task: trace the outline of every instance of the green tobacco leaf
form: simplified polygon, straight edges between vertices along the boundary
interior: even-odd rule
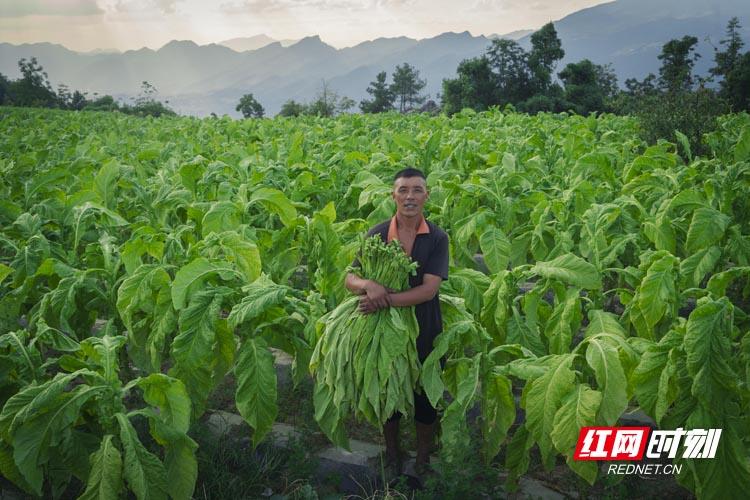
[[[506,343],[512,343],[519,344],[539,356],[543,355],[547,350],[536,326],[532,327],[528,325],[521,316],[516,307],[512,307],[512,315],[507,322],[507,330]]]
[[[742,276],[750,276],[750,267],[746,266],[741,267],[735,267],[719,273],[715,274],[710,278],[706,287],[713,294],[718,297],[726,295],[726,289],[734,280]]]
[[[160,419],[172,429],[183,434],[187,433],[190,423],[191,403],[184,384],[179,380],[160,373],[155,373],[143,378],[139,379],[137,384],[143,391],[143,396],[146,403],[159,408]]]
[[[744,161],[750,159],[750,126],[744,126],[742,131],[739,135],[739,139],[734,148],[734,158],[736,162]]]
[[[598,388],[601,394],[601,403],[598,409],[598,421],[604,425],[611,426],[615,425],[628,404],[627,381],[619,356],[618,349],[603,339],[597,338],[589,338],[586,353],[587,362],[594,372]]]
[[[730,217],[714,209],[705,207],[694,210],[693,217],[687,235],[686,247],[689,252],[694,253],[699,250],[713,245],[719,241],[723,236],[728,226],[731,221]]]
[[[205,258],[199,257],[180,269],[176,274],[172,286],[171,294],[174,307],[177,310],[184,308],[189,296],[202,288],[206,280],[213,276],[218,274],[222,279],[230,279],[236,275],[236,272],[230,267],[218,265],[210,262]]]
[[[205,238],[210,232],[221,233],[227,231],[236,231],[241,222],[241,214],[240,210],[235,203],[227,201],[220,201],[212,204],[210,209],[206,213],[201,221],[202,235]]]
[[[139,367],[157,371],[161,366],[161,357],[167,339],[173,335],[177,325],[177,319],[171,299],[171,279],[162,265],[140,265],[133,274],[124,280],[118,290],[117,309],[128,331],[128,352]]]
[[[286,299],[289,291],[288,287],[276,284],[264,275],[249,285],[242,288],[244,295],[240,302],[233,307],[227,319],[230,329],[234,330],[238,326],[245,322],[251,321],[260,316],[273,306],[281,305]]]
[[[688,373],[694,378],[691,393],[708,408],[717,411],[729,402],[729,395],[734,389],[736,374],[728,364],[733,355],[729,339],[733,321],[733,306],[725,296],[717,301],[708,301],[701,304],[690,314],[687,322],[684,343]]]
[[[104,163],[104,164],[94,178],[93,187],[103,205],[110,209],[115,208],[117,204],[115,194],[117,183],[120,173],[120,167],[116,160],[112,159]]]
[[[578,288],[571,288],[566,291],[566,295],[564,299],[556,305],[546,325],[545,334],[549,342],[549,352],[552,354],[562,354],[570,352],[570,347],[573,336],[579,329],[582,317],[579,292]]]
[[[38,411],[52,404],[64,389],[75,377],[79,376],[81,372],[74,372],[65,374],[57,374],[54,378],[39,385],[32,384],[24,387],[6,401],[0,413],[0,437],[9,442],[15,430]]]
[[[0,263],[0,284],[8,276],[12,273],[13,273],[13,269],[10,267],[4,264]]]
[[[485,263],[492,274],[496,273],[507,268],[510,255],[510,243],[506,235],[500,230],[496,228],[489,228],[480,236],[479,241],[481,249],[483,253]]]
[[[585,384],[579,384],[569,395],[555,415],[555,424],[550,436],[556,449],[565,456],[568,466],[591,485],[595,482],[598,469],[597,462],[573,460],[573,456],[581,428],[587,426],[594,426],[597,422],[596,416],[602,401],[602,395],[599,391],[593,390]]]
[[[491,280],[485,274],[473,269],[465,268],[460,269],[451,269],[450,274],[450,280],[443,282],[444,283],[441,287],[440,297],[447,295],[456,295],[464,298],[467,307],[472,313],[477,314],[481,313],[483,296],[489,287]],[[443,287],[450,287],[454,292],[444,293]]]
[[[544,262],[538,262],[530,271],[545,278],[555,279],[568,284],[591,290],[596,290],[601,289],[601,276],[594,266],[576,255],[568,253],[560,256],[550,261]]]
[[[455,394],[455,399],[467,409],[479,386],[479,374],[481,363],[481,354],[477,353],[471,360],[468,371],[457,382],[457,391]]]
[[[674,267],[677,263],[677,258],[668,253],[654,262],[649,268],[638,289],[638,306],[643,317],[649,328],[653,328],[667,312],[670,306],[676,302],[676,295]]]
[[[574,388],[575,374],[571,368],[575,354],[553,356],[549,359],[546,372],[542,376],[535,379],[524,387],[526,415],[526,426],[536,442],[538,443],[543,462],[547,462],[553,450],[551,434],[556,422],[555,417],[564,400]]]
[[[245,240],[237,232],[228,232],[220,234],[219,243],[225,252],[227,259],[235,264],[244,277],[246,282],[250,283],[256,280],[261,274],[262,269],[260,253],[257,246],[251,241]]]
[[[518,478],[527,472],[530,462],[530,456],[529,452],[534,443],[534,440],[527,428],[522,424],[516,431],[507,446],[505,464],[509,472],[506,488],[512,492],[518,490]]]
[[[212,364],[210,363],[198,366],[188,366],[183,364],[177,363],[168,371],[168,375],[174,378],[181,380],[185,386],[190,398],[192,409],[191,413],[195,419],[199,418],[205,411],[208,397],[215,386],[216,381],[213,377],[213,371]]]
[[[78,500],[106,500],[118,498],[122,489],[122,460],[120,452],[114,444],[112,435],[106,435],[103,439],[99,449],[91,455],[90,460],[91,467],[87,483],[86,489]]]
[[[691,149],[689,140],[687,136],[678,130],[674,130],[675,136],[678,142],[682,147],[684,151],[687,162],[692,162],[693,155]]]
[[[223,320],[216,323],[215,336],[216,341],[213,352],[214,358],[216,362],[213,371],[213,375],[215,383],[220,383],[234,364],[235,354],[237,347],[237,341],[233,333],[228,326],[227,322]]]
[[[682,343],[682,335],[672,329],[657,343],[653,343],[642,355],[639,363],[632,375],[632,383],[637,401],[645,413],[653,417],[659,423],[661,419],[656,414],[657,406],[666,409],[670,402],[667,398],[671,374],[668,367],[669,355],[673,348],[678,348]]]
[[[188,307],[181,311],[179,317],[179,333],[174,339],[172,346],[172,354],[177,364],[188,368],[211,367],[212,349],[215,340],[215,326],[219,318],[219,314],[224,297],[221,293],[213,289],[207,289],[194,294]]]
[[[104,390],[104,386],[92,387],[81,385],[71,392],[63,392],[64,387],[59,384],[61,378],[47,385],[40,395],[25,408],[24,421],[18,423],[11,442],[14,450],[14,459],[24,478],[39,496],[41,495],[43,482],[42,467],[49,458],[48,448],[59,444],[70,431],[70,427],[78,420],[81,408],[87,401]],[[30,410],[30,408],[38,407],[44,401],[44,411]]]
[[[102,337],[90,337],[81,342],[81,347],[88,360],[93,362],[100,366],[103,370],[104,377],[107,382],[115,385],[119,384],[118,372],[119,370],[119,364],[118,351],[126,342],[126,337],[122,336],[113,336],[105,335]]]
[[[192,498],[198,473],[198,466],[195,453],[198,446],[193,440],[186,435],[182,435],[180,438],[172,440],[166,447],[165,465],[170,496],[176,500],[188,500]]]
[[[120,427],[120,438],[125,455],[124,466],[124,476],[126,481],[138,500],[154,500],[167,498],[169,489],[166,479],[166,471],[162,462],[145,448],[139,439],[136,432],[125,415],[120,412],[115,415]]]
[[[712,271],[718,262],[722,252],[720,247],[712,246],[697,251],[696,253],[685,259],[680,262],[680,274],[684,288],[698,287],[706,275]]]
[[[284,193],[276,189],[263,187],[253,192],[248,203],[258,203],[262,205],[270,211],[278,215],[285,226],[289,226],[293,225],[297,217],[297,211],[285,195]]]
[[[625,338],[627,337],[627,333],[620,323],[616,315],[602,310],[589,310],[587,314],[589,323],[585,331],[585,337],[590,337],[602,333],[606,333],[619,336]]]
[[[483,441],[482,446],[484,459],[488,463],[497,455],[507,435],[508,430],[515,420],[516,414],[515,402],[513,398],[511,381],[504,375],[490,371],[482,381],[482,418],[481,422]]]
[[[32,489],[25,480],[15,464],[13,457],[13,449],[8,444],[1,440],[0,441],[0,474],[20,488],[28,493],[32,493]]]
[[[276,402],[277,396],[277,388],[276,372],[274,366],[274,358],[264,339],[257,337],[245,339],[239,351],[238,359],[234,370],[237,381],[237,388],[235,396],[237,408],[245,420],[253,429],[253,442],[256,447],[271,429],[275,420],[278,410]]]
[[[313,396],[313,402],[315,410],[314,418],[331,442],[351,452],[349,442],[343,423],[344,418],[342,417],[340,408],[333,402],[333,392],[327,384],[316,380]]]
[[[444,412],[440,421],[441,435],[441,446],[446,456],[447,462],[455,462],[459,454],[459,450],[464,450],[470,443],[470,439],[468,427],[466,423],[466,408],[457,401],[453,401],[448,406]]]
[[[441,375],[442,374],[441,359],[447,353],[449,346],[448,337],[451,333],[447,330],[437,336],[434,342],[433,349],[422,365],[422,369],[420,373],[420,383],[432,405],[436,407],[443,396],[445,388]]]
[[[643,223],[644,234],[653,242],[657,250],[663,250],[674,254],[676,247],[676,235],[670,219],[665,216],[661,215],[652,220],[648,220]]]

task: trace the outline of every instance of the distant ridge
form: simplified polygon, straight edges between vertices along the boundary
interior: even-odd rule
[[[218,42],[219,45],[225,46],[237,52],[242,52],[256,50],[278,41],[284,48],[293,44],[298,40],[284,39],[286,40],[276,40],[264,34],[261,34],[250,37],[235,38]]]
[[[534,32],[534,30],[530,29],[525,29],[523,30],[518,30],[504,34],[492,34],[487,37],[490,39],[501,39],[518,40]]]

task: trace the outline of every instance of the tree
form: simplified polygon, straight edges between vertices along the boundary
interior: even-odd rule
[[[533,77],[533,83],[537,92],[545,92],[551,83],[551,78],[557,61],[563,58],[565,54],[561,41],[558,37],[553,23],[549,22],[531,35],[531,40],[532,48],[528,56],[528,65]]]
[[[715,66],[710,71],[713,75],[722,77],[720,94],[722,98],[726,99],[734,111],[750,110],[750,52],[741,55],[741,50],[744,44],[739,33],[740,27],[739,20],[734,16],[727,25],[726,38],[719,43],[725,47],[723,51],[715,50]]]
[[[736,113],[743,110],[750,112],[750,52],[746,52],[739,60],[732,71],[727,75],[725,87],[726,89],[725,95],[733,109]]]
[[[697,53],[693,53],[698,40],[695,36],[685,36],[681,39],[675,39],[671,40],[664,45],[658,59],[662,61],[662,65],[659,70],[659,87],[671,93],[690,90],[693,86],[694,82],[692,70],[696,60],[700,57]]]
[[[337,114],[342,114],[347,112],[356,106],[356,102],[352,99],[346,96],[342,96],[338,101],[336,105],[336,110]]]
[[[492,41],[492,45],[488,48],[486,56],[492,69],[494,70],[496,82],[496,93],[498,104],[503,105],[509,103],[515,104],[528,98],[533,94],[530,85],[531,75],[528,62],[528,54],[516,41],[504,39],[497,39]]]
[[[459,65],[457,71],[458,75],[457,79],[443,79],[442,105],[447,114],[452,114],[460,111],[465,108],[471,108],[478,111],[485,110],[497,103],[497,90],[496,79],[491,69],[489,60],[486,56],[464,60]]]
[[[0,105],[6,104],[7,97],[10,85],[11,82],[0,72]]]
[[[611,63],[608,63],[604,65],[595,65],[595,69],[597,74],[597,83],[602,90],[607,101],[611,101],[616,98],[619,93],[619,88],[615,71]]]
[[[58,103],[57,97],[50,85],[47,74],[39,64],[36,58],[34,56],[28,61],[24,58],[18,61],[18,65],[21,73],[21,78],[10,83],[8,92],[10,99],[12,105],[20,106],[56,107]]]
[[[613,92],[612,87],[616,88],[616,77],[612,72],[611,68],[607,68],[594,64],[588,58],[575,63],[569,63],[558,75],[564,85],[564,98],[578,114],[585,115],[592,112],[603,112],[606,108],[606,102],[611,96]]]
[[[92,101],[88,102],[83,109],[86,111],[120,111],[120,107],[117,101],[110,95],[105,95],[97,98],[95,93],[96,98]]]
[[[365,91],[372,96],[372,100],[363,100],[360,104],[360,108],[363,113],[379,113],[392,110],[395,97],[388,84],[386,83],[387,73],[383,71],[376,76],[376,80],[371,82]]]
[[[80,110],[84,109],[89,102],[86,97],[86,93],[75,90],[72,95],[69,104],[69,108],[73,110]]]
[[[295,117],[306,113],[306,106],[293,100],[288,100],[283,104],[281,109],[277,116],[288,117]]]
[[[241,112],[244,118],[262,118],[264,114],[264,108],[254,97],[252,93],[250,93],[242,96],[235,110]]]
[[[426,81],[419,78],[419,71],[406,62],[402,65],[397,65],[393,75],[393,82],[389,88],[398,103],[399,112],[404,113],[411,109],[415,105],[422,104],[427,98],[419,94],[426,85]]]
[[[333,117],[337,108],[338,95],[333,91],[325,80],[322,80],[321,86],[315,99],[307,106],[306,113],[307,114],[315,115],[325,117]]]
[[[165,105],[168,101],[163,103],[156,98],[158,92],[156,88],[147,81],[143,81],[141,85],[141,93],[136,97],[134,107],[124,106],[120,108],[123,112],[140,116],[152,116],[156,117],[165,116],[172,116],[177,115],[172,109]]]
[[[716,76],[726,77],[736,66],[739,62],[741,57],[741,50],[744,45],[744,43],[739,32],[741,28],[738,17],[732,17],[728,23],[726,30],[726,38],[720,41],[720,45],[724,45],[724,51],[715,50],[715,57],[714,59],[716,66],[710,69],[710,73]]]

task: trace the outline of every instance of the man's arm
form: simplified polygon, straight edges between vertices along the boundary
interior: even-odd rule
[[[423,276],[423,283],[415,287],[402,292],[388,294],[390,301],[390,305],[399,307],[412,306],[426,302],[434,298],[438,291],[442,280],[440,276],[425,273]]]
[[[374,281],[365,279],[360,277],[353,273],[348,273],[345,280],[345,286],[352,292],[357,295],[364,295],[368,298],[366,302],[376,309],[387,307],[391,305],[387,288]]]

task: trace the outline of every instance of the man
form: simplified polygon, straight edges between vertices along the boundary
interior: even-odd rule
[[[417,347],[420,362],[424,362],[432,349],[434,338],[443,330],[438,293],[441,281],[448,278],[449,256],[448,236],[444,231],[424,218],[423,207],[429,196],[424,174],[415,168],[406,168],[395,174],[392,196],[396,204],[396,213],[393,218],[377,225],[368,232],[368,237],[378,234],[386,242],[397,239],[408,256],[418,263],[417,274],[409,277],[410,288],[397,294],[376,282],[364,279],[352,273],[347,274],[345,285],[353,293],[361,295],[359,309],[365,315],[382,308],[414,306],[419,328]],[[437,414],[424,393],[414,393],[417,448],[415,470],[420,476],[429,470],[429,454],[434,438]],[[401,473],[402,459],[398,440],[400,414],[396,414],[387,421],[383,429],[386,446],[386,462],[391,473],[395,475]]]

